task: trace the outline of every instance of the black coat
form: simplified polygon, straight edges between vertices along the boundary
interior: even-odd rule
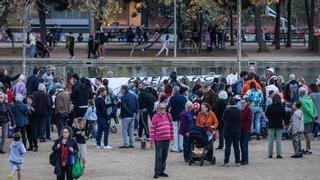
[[[56,151],[57,155],[56,158],[56,162],[54,170],[54,172],[56,175],[60,175],[61,173],[61,149],[62,148],[57,149],[57,145],[60,144],[60,147],[62,147],[62,139],[60,138],[56,140],[52,148],[52,151]],[[67,147],[72,147],[74,151],[73,153],[76,154],[79,150],[78,146],[75,140],[71,138],[67,141],[67,144],[66,142]]]
[[[267,117],[269,121],[268,126],[269,129],[282,129],[283,127],[283,122],[285,118],[285,108],[280,104],[272,104],[267,108],[266,113],[266,117]]]
[[[174,121],[178,121],[180,118],[180,113],[185,109],[185,105],[187,101],[187,98],[179,93],[175,93],[172,97],[171,95],[169,102],[167,106],[167,111],[171,108],[170,114],[171,112],[173,120]]]
[[[48,94],[42,91],[38,91],[34,93],[34,102],[35,114],[38,116],[45,116],[45,117],[49,116],[52,108],[52,104]]]
[[[11,81],[14,81],[18,79],[20,75],[20,74],[17,75],[13,77],[10,77],[6,75],[0,77],[0,82],[2,82],[5,87],[9,89],[11,88]]]
[[[217,118],[219,122],[218,130],[223,130],[224,126],[224,124],[222,120],[222,117],[225,110],[227,106],[227,101],[225,100],[219,99],[217,105],[215,113]]]
[[[38,91],[39,81],[39,79],[34,75],[30,76],[27,80],[26,87],[27,91],[27,95],[30,95],[37,91]]]
[[[224,136],[227,137],[240,137],[241,129],[241,114],[240,110],[236,107],[231,107],[229,108],[228,108],[224,111],[222,119],[223,119],[224,127]]]
[[[88,100],[93,98],[93,95],[91,90],[88,86],[84,84],[81,84],[77,87],[76,87],[72,93],[72,100],[75,107],[83,106],[87,106],[88,104]]]

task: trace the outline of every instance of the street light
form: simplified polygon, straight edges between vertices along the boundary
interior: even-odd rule
[[[241,10],[242,6],[241,4],[241,0],[238,0],[237,4],[238,6],[237,5],[238,21],[238,32],[237,49],[237,56],[238,70],[238,74],[240,74],[241,70],[241,57],[242,43],[241,38],[242,40],[242,34],[241,30],[242,32],[241,25]]]
[[[177,0],[174,0],[174,58],[178,57],[177,56],[177,16],[176,18],[177,14],[177,10],[176,12],[177,8]]]

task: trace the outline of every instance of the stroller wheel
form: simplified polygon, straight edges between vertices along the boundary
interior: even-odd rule
[[[215,165],[216,163],[216,158],[217,157],[213,156],[211,162],[212,165]]]
[[[117,127],[116,126],[112,126],[111,129],[111,133],[116,134],[117,132]]]

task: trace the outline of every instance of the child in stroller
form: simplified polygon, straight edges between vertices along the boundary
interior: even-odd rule
[[[200,166],[202,166],[204,162],[204,160],[209,161],[210,161],[212,165],[216,163],[216,159],[214,155],[213,154],[213,150],[214,136],[210,134],[209,137],[205,129],[199,126],[193,126],[189,133],[190,146],[190,150],[191,148],[189,159],[189,163],[190,167],[195,161],[200,161]]]
[[[49,51],[44,43],[39,40],[36,40],[36,45],[37,53],[35,55],[36,58],[38,55],[42,58],[49,58],[50,54],[49,55]]]

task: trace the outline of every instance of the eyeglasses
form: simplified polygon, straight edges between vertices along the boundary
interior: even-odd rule
[[[69,133],[69,131],[64,131],[61,133]]]
[[[160,107],[159,109],[161,110],[165,110],[167,108],[165,107]]]

